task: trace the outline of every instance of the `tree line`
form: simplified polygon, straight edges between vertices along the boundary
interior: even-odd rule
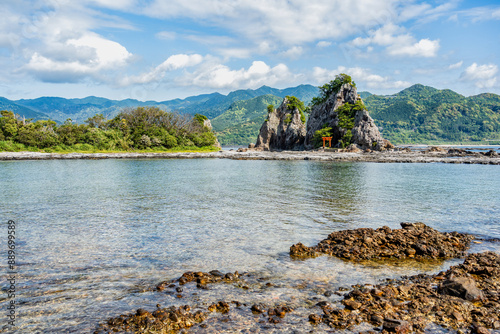
[[[164,111],[156,107],[140,107],[133,109],[126,109],[112,119],[108,120],[100,113],[86,120],[84,124],[76,124],[69,119],[63,124],[59,125],[55,122],[50,120],[41,120],[35,121],[22,119],[10,111],[1,111],[0,124],[0,150],[38,150],[42,149],[46,151],[92,151],[163,150],[179,148],[188,149],[197,149],[213,146],[216,142],[216,138],[211,128],[205,125],[206,117],[200,114],[192,115]]]

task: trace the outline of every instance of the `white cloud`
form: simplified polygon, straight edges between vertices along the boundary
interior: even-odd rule
[[[242,68],[238,70],[234,70],[225,65],[213,61],[206,64],[194,72],[185,76],[181,83],[186,86],[194,85],[200,87],[223,89],[229,88],[234,89],[243,87],[250,88],[256,88],[265,85],[273,85],[288,82],[294,78],[286,65],[281,64],[271,67],[262,61],[254,61],[248,69]]]
[[[136,84],[145,84],[161,80],[167,72],[177,70],[183,68],[194,66],[200,64],[203,60],[203,56],[196,54],[191,55],[181,54],[171,56],[162,63],[150,71],[136,76],[126,76],[120,81],[120,85],[125,86]]]
[[[496,6],[484,6],[480,7],[476,7],[465,10],[458,12],[458,16],[463,16],[471,19],[472,22],[492,20],[496,20],[500,19],[500,7]]]
[[[33,51],[28,64],[22,68],[43,81],[52,82],[75,82],[87,76],[96,77],[101,77],[103,71],[119,68],[127,64],[132,56],[127,49],[118,43],[106,39],[94,33],[88,33],[80,37],[66,40],[63,44],[62,42],[55,45],[63,50],[63,54],[55,54],[50,52],[43,54]]]
[[[92,4],[102,7],[107,8],[118,10],[124,10],[131,9],[135,3],[137,1],[133,0],[88,0],[89,3]]]
[[[463,61],[460,61],[454,64],[449,65],[448,69],[456,69],[460,68],[463,64]]]
[[[291,48],[279,54],[283,57],[288,58],[295,59],[299,57],[303,54],[304,50],[302,47],[298,46],[295,46]]]
[[[319,42],[318,42],[316,46],[320,48],[323,48],[328,47],[332,45],[332,43],[327,41],[321,41]]]
[[[393,80],[391,77],[374,74],[368,69],[358,67],[348,68],[340,65],[337,69],[331,70],[319,67],[314,67],[312,75],[314,79],[319,85],[334,79],[337,74],[344,73],[350,75],[355,82],[364,84],[368,88],[380,89],[397,88],[406,88],[412,84],[408,82],[399,80]]]
[[[423,39],[411,45],[399,45],[395,44],[388,48],[389,54],[394,55],[404,56],[421,57],[435,57],[440,46],[439,44],[439,40],[434,40],[434,41],[427,39]]]
[[[158,32],[155,36],[156,38],[164,40],[174,40],[177,38],[177,34],[174,32],[164,31],[160,31],[162,32]]]
[[[487,88],[495,86],[497,79],[496,75],[498,71],[498,66],[494,64],[490,64],[478,65],[477,63],[473,63],[473,64],[466,68],[464,72],[461,75],[460,79],[463,81],[473,81],[477,87],[482,88]]]
[[[404,31],[406,30],[392,23],[389,23],[376,30],[370,30],[368,33],[369,36],[364,38],[360,37],[355,38],[351,43],[354,47],[363,47],[371,45],[378,45],[386,47],[388,54],[395,56],[429,57],[435,57],[439,48],[439,40],[422,39],[418,41],[412,36]]]
[[[299,45],[303,43],[332,38],[342,38],[364,30],[397,17],[397,0],[361,0],[355,1],[333,0],[329,1],[317,0],[293,0],[287,1],[273,0],[269,1],[259,0],[240,0],[236,3],[232,0],[154,0],[142,10],[146,15],[159,18],[170,18],[185,17],[227,28],[256,42],[265,39],[270,39],[277,43],[288,45]]]

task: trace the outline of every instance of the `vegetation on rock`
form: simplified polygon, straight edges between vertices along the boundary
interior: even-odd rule
[[[328,127],[328,126],[326,123],[323,128],[321,130],[317,130],[314,134],[313,139],[313,144],[315,148],[322,146],[323,140],[322,142],[322,137],[331,137],[332,135],[332,127]]]
[[[337,93],[343,84],[350,84],[355,87],[356,87],[355,83],[353,82],[351,77],[346,74],[342,73],[337,75],[336,75],[335,79],[319,87],[319,96],[313,98],[311,102],[312,105],[318,105],[322,103],[326,102],[329,96]]]
[[[21,120],[9,111],[2,111],[0,119],[0,149],[12,151],[28,150],[32,151],[43,150],[47,152],[88,151],[107,151],[148,150],[159,151],[178,148],[197,149],[214,145],[216,141],[214,133],[202,124],[207,118],[201,114],[194,117],[167,112],[155,107],[139,107],[123,111],[114,118],[108,121],[101,115],[96,115],[88,119],[85,124],[75,124],[69,119],[63,124],[59,126],[53,121],[40,120],[35,122],[28,120]]]
[[[306,118],[304,112],[306,108],[304,104],[301,100],[294,96],[286,96],[287,101],[288,99],[287,108],[288,110],[292,111],[296,109],[299,111],[302,123],[306,123]],[[286,123],[288,124],[292,121],[291,120],[290,118],[290,122]]]

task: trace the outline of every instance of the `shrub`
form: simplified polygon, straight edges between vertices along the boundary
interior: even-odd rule
[[[317,148],[323,145],[322,137],[331,137],[332,135],[332,127],[328,127],[328,126],[326,123],[321,130],[318,130],[314,133],[313,138],[313,145],[316,149]]]
[[[326,101],[330,95],[338,93],[342,85],[349,83],[353,86],[356,87],[355,83],[353,82],[351,77],[346,74],[342,73],[337,75],[336,75],[335,79],[327,83],[322,86],[318,87],[320,90],[320,94],[318,97],[314,97],[311,101],[311,105],[317,105],[326,102]]]

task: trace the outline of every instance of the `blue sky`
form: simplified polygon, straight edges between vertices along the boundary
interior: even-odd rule
[[[3,0],[0,6],[3,19],[0,23],[0,96],[13,99],[53,96],[76,98],[94,95],[113,99],[164,100],[214,92],[226,93],[238,89],[257,88],[263,85],[282,88],[305,84],[321,85],[343,72],[352,76],[360,91],[364,90],[379,94],[391,94],[417,83],[442,89],[449,88],[467,96],[487,92],[500,94],[500,4],[495,1],[298,0]]]

